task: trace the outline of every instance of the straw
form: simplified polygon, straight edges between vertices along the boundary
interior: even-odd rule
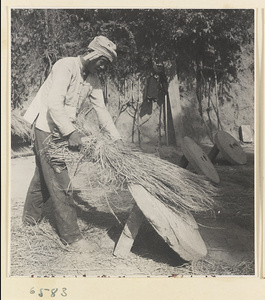
[[[139,151],[133,151],[127,147],[119,147],[104,133],[104,129],[96,129],[95,125],[91,125],[86,121],[85,117],[81,115],[76,123],[76,127],[84,137],[82,149],[80,152],[71,151],[68,147],[68,142],[57,135],[53,135],[45,149],[48,158],[52,164],[75,164],[75,174],[84,162],[91,162],[96,166],[98,182],[106,186],[111,186],[115,189],[123,187],[129,184],[138,184],[144,187],[150,193],[171,209],[177,214],[182,215],[192,211],[195,212],[207,211],[213,208],[215,204],[213,197],[216,193],[216,188],[203,176],[195,174],[180,167],[152,155],[149,155]],[[88,189],[84,185],[83,190]]]
[[[18,110],[13,110],[11,113],[11,134],[20,138],[23,142],[28,141],[29,141],[30,137],[30,128],[29,123],[26,122],[20,114]]]

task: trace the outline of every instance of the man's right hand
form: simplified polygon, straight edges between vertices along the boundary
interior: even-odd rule
[[[81,135],[77,132],[79,131],[75,131],[71,133],[68,137],[68,143],[69,149],[74,150],[80,150],[82,145]]]

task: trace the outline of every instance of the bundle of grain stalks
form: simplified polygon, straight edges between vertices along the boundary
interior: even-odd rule
[[[214,202],[213,197],[217,191],[214,186],[203,176],[197,175],[178,166],[161,159],[155,156],[146,154],[139,151],[134,151],[127,147],[119,147],[104,134],[103,130],[97,130],[94,125],[89,124],[84,117],[80,116],[76,125],[79,131],[85,136],[82,148],[80,152],[76,152],[69,150],[67,141],[57,136],[51,140],[45,150],[50,161],[54,164],[64,161],[66,164],[76,162],[77,170],[85,161],[93,162],[98,173],[97,179],[105,185],[111,185],[114,187],[120,187],[129,184],[138,184],[144,187],[147,191],[158,199],[175,212],[181,216],[188,211],[197,212],[205,211],[213,208]]]
[[[18,110],[13,110],[11,113],[11,132],[12,136],[15,136],[22,140],[24,142],[29,141],[30,139],[30,126],[23,118]]]

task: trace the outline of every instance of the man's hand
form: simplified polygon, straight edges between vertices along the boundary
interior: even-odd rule
[[[71,133],[68,137],[68,143],[69,149],[74,150],[80,150],[82,145],[81,135],[77,132],[79,131],[75,131]]]

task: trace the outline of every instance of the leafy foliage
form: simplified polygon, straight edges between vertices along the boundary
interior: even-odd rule
[[[191,10],[159,9],[23,9],[13,9],[11,15],[11,50],[12,88],[12,108],[20,107],[27,99],[32,91],[38,88],[48,74],[53,63],[62,56],[74,56],[84,53],[89,42],[95,35],[105,35],[119,45],[119,59],[108,71],[108,75],[114,83],[122,82],[128,76],[139,73],[143,78],[152,71],[154,61],[177,60],[179,80],[198,80],[198,90],[203,80],[200,75],[203,70],[204,80],[213,81],[215,77],[213,70],[222,70],[222,72],[217,72],[218,82],[222,82],[223,89],[229,86],[229,81],[236,79],[241,46],[245,44],[253,44],[254,10]],[[123,52],[122,48],[129,49]]]

